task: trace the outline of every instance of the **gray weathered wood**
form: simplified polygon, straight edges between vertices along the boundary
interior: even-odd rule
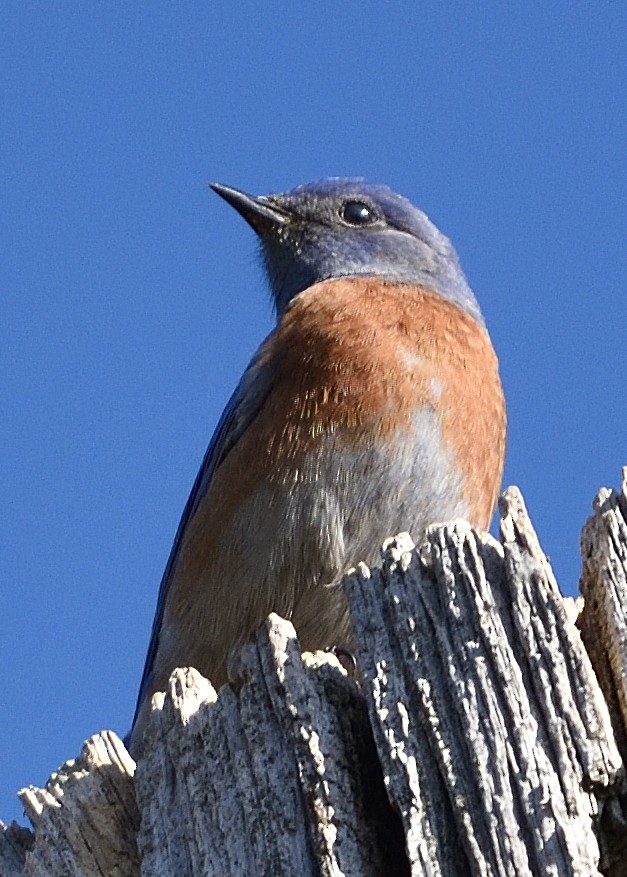
[[[610,707],[617,739],[624,758],[627,754],[627,738],[625,734],[627,727],[627,467],[623,472],[622,490],[619,492],[605,488],[598,493],[593,506],[594,512],[583,528],[581,542],[583,565],[580,587],[584,600],[584,608],[580,617],[581,630],[606,699]]]
[[[87,740],[78,759],[65,762],[51,777],[44,789],[30,787],[20,792],[21,801],[35,831],[35,842],[31,851],[26,854],[24,874],[34,877],[130,877],[140,872],[135,840],[140,818],[135,803],[132,780],[135,765],[120,739],[111,732],[104,732]]]
[[[143,819],[138,841],[143,863],[142,874],[263,875],[380,875],[388,873],[385,862],[396,851],[382,848],[376,824],[383,818],[372,811],[372,797],[366,801],[363,768],[356,757],[369,730],[361,696],[332,655],[301,656],[292,626],[272,615],[252,646],[241,649],[235,663],[244,680],[237,697],[227,685],[218,694],[193,669],[173,674],[169,697],[155,704],[146,739],[146,757],[141,760],[136,773],[137,796]],[[388,808],[383,796],[378,807]]]
[[[32,848],[34,841],[34,835],[27,829],[14,822],[8,826],[0,821],[0,877],[20,877],[24,872],[26,853]]]
[[[547,561],[538,544],[518,490],[510,489],[501,500],[501,547],[488,537],[478,537],[463,521],[435,529],[419,553],[409,554],[403,540],[390,542],[381,570],[370,571],[362,566],[346,580],[357,643],[358,663],[363,676],[376,740],[392,798],[403,815],[413,874],[464,874],[457,845],[462,844],[469,874],[549,874],[589,876],[598,872],[599,851],[593,828],[598,806],[588,790],[604,793],[616,780],[621,767],[607,713],[578,633],[569,620]]]
[[[583,535],[585,608],[562,599],[516,488],[502,496],[500,543],[459,521],[433,528],[417,551],[404,534],[386,542],[380,570],[359,565],[344,581],[354,627],[359,684],[328,653],[301,656],[291,624],[272,615],[253,641],[233,655],[234,684],[217,691],[192,668],[174,671],[167,692],[155,695],[144,754],[137,767],[111,731],[89,739],[77,761],[66,762],[43,789],[25,789],[20,795],[35,831],[0,825],[0,877],[92,877],[270,875],[482,877],[592,876],[627,877],[627,835],[622,764],[615,736],[623,750],[627,735],[627,487],[620,495],[602,491]],[[598,684],[575,622],[576,617],[602,685]]]
[[[578,621],[586,647],[608,706],[618,746],[623,758],[627,760],[627,468],[624,468],[621,491],[603,488],[598,494],[593,505],[593,514],[583,527],[581,543],[583,566],[580,588],[584,599],[584,606]],[[627,793],[610,801],[603,816],[603,850],[606,863],[614,867],[616,876],[627,877]]]

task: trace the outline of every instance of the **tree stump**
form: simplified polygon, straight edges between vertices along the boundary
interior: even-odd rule
[[[217,691],[191,667],[173,672],[168,691],[154,696],[144,755],[136,766],[115,734],[105,731],[87,741],[79,757],[53,773],[45,789],[28,788],[19,794],[35,832],[13,825],[0,831],[0,877],[103,877],[193,875],[367,877],[414,875],[450,877],[627,876],[627,808],[623,762],[627,753],[627,474],[620,493],[602,489],[582,534],[584,608],[561,596],[516,487],[500,497],[500,542],[460,521],[432,528],[418,549],[404,533],[384,544],[380,569],[359,565],[344,578],[354,634],[357,673],[349,673],[332,653],[301,654],[291,623],[273,615],[233,659],[238,684]]]

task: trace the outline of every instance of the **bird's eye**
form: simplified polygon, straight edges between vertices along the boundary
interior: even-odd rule
[[[340,207],[339,214],[341,219],[349,225],[358,226],[364,226],[376,222],[377,217],[370,206],[363,202],[359,201],[347,201]]]

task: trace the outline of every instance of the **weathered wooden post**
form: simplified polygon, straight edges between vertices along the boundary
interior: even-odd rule
[[[405,534],[388,541],[378,570],[359,565],[344,578],[356,642],[357,682],[330,654],[302,655],[291,624],[273,615],[237,657],[238,685],[217,691],[192,668],[175,671],[167,693],[155,696],[145,755],[137,767],[116,735],[106,731],[88,740],[77,760],[65,763],[43,789],[30,788],[19,793],[35,833],[11,825],[0,834],[0,876],[157,877],[188,875],[370,877],[376,875],[440,875],[444,877],[554,875],[627,877],[627,832],[623,760],[627,755],[627,469],[621,493],[601,490],[582,535],[584,609],[561,596],[516,488],[508,489],[500,500],[500,543],[458,521],[431,529],[424,544],[415,549]]]

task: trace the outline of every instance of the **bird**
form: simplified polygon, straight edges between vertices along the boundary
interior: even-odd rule
[[[376,564],[383,540],[399,531],[409,531],[416,541],[432,523],[463,517],[479,530],[489,527],[501,482],[506,442],[506,412],[498,361],[479,306],[449,239],[412,202],[385,186],[353,178],[331,178],[258,197],[216,182],[210,187],[245,219],[257,235],[277,324],[253,356],[217,425],[186,505],[163,576],[132,728],[127,743],[133,756],[140,756],[153,693],[164,689],[174,668],[192,665],[217,687],[228,681],[228,653],[251,636],[272,611],[292,620],[302,649],[351,649],[350,621],[341,583],[344,572],[359,561]]]

